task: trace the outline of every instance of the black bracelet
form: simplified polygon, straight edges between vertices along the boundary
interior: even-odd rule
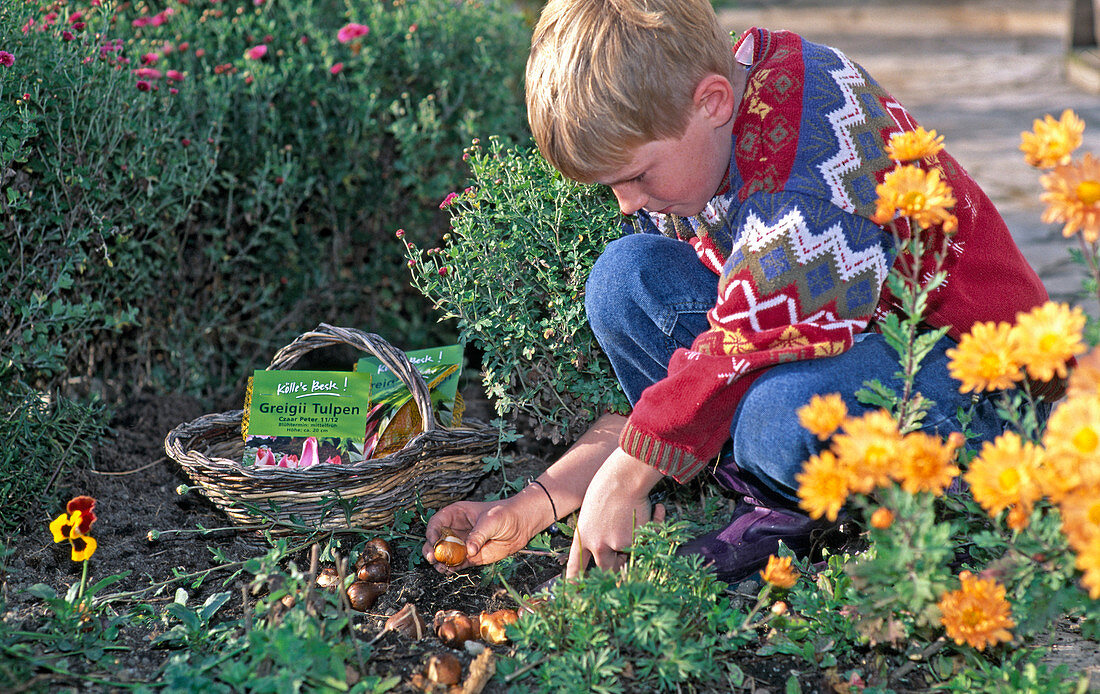
[[[558,519],[556,508],[552,497],[549,492],[546,488],[539,480],[535,479],[531,479],[529,483],[536,485],[542,489],[546,495],[550,503],[552,510],[554,518],[554,522],[556,523]]]

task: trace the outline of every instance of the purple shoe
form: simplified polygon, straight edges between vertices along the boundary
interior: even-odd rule
[[[769,556],[776,553],[780,540],[799,557],[805,557],[834,542],[826,542],[839,524],[815,520],[795,509],[765,506],[752,497],[745,497],[736,507],[731,522],[726,528],[705,534],[681,545],[676,552],[680,555],[699,554],[704,558],[704,564],[715,570],[720,581],[733,585],[751,577],[765,567]]]

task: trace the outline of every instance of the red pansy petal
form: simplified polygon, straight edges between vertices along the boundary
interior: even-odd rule
[[[88,534],[96,518],[94,511],[96,500],[89,496],[79,496],[70,500],[67,505],[67,510],[70,515],[75,511],[79,510],[81,513],[81,520],[79,525],[79,529],[82,534]]]

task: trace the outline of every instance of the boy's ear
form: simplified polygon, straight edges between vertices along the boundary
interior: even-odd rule
[[[728,79],[715,73],[707,74],[697,85],[693,97],[694,107],[703,109],[705,117],[717,126],[724,125],[734,116],[737,100],[733,86]]]

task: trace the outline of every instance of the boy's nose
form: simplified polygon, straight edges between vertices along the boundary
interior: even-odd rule
[[[643,207],[647,201],[646,196],[636,189],[632,190],[624,186],[614,186],[612,189],[619,204],[622,214],[627,215],[632,215]]]

